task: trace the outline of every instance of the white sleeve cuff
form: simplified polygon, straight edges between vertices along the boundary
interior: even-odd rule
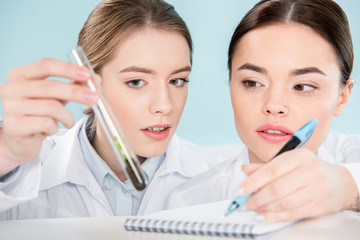
[[[23,163],[15,173],[6,181],[0,184],[0,212],[5,211],[23,202],[36,198],[38,195],[40,185],[41,175],[41,163],[38,158],[29,162]]]

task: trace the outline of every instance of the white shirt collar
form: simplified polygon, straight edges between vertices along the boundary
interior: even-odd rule
[[[42,168],[42,179],[46,179],[46,181],[42,181],[41,185],[41,189],[47,189],[54,186],[68,181],[80,185],[87,185],[89,179],[88,175],[92,174],[84,159],[84,155],[81,148],[80,141],[78,136],[81,129],[85,128],[87,117],[85,117],[77,122],[73,128],[69,129],[66,133],[61,136],[56,136],[57,140],[51,151],[44,161]],[[164,155],[162,156],[147,159],[141,166],[145,172],[149,179],[150,182],[155,173],[163,161]],[[98,182],[103,180],[104,176],[107,172],[105,168],[100,168],[99,173],[95,177]]]

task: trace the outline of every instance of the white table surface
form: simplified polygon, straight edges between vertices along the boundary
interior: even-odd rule
[[[51,240],[64,239],[68,240],[75,239],[85,239],[90,240],[94,239],[139,240],[145,240],[160,239],[164,240],[185,239],[210,239],[214,240],[223,239],[235,239],[226,237],[185,235],[165,233],[132,232],[125,230],[123,225],[126,217],[107,217],[99,218],[77,218],[22,220],[12,221],[0,221],[0,240],[19,240],[32,239],[36,240],[47,239]],[[360,239],[360,213],[342,212],[337,214],[316,219],[305,220],[273,234],[265,237],[265,239],[276,240],[281,240],[314,239],[319,240],[324,239],[328,240],[335,239]]]

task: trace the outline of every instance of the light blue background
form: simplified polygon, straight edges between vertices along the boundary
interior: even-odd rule
[[[227,64],[227,48],[233,31],[244,14],[258,1],[252,0],[167,0],[172,4],[187,23],[192,35],[194,43],[194,63],[191,75],[188,101],[178,131],[180,136],[199,144],[233,144],[240,143],[233,122],[233,116],[229,94]],[[23,65],[43,57],[50,57],[66,60],[66,52],[76,45],[78,33],[90,12],[98,4],[100,0],[32,0],[0,1],[0,28],[1,32],[0,45],[0,83],[6,81],[8,70],[13,67]],[[352,76],[356,82],[350,101],[341,116],[334,119],[331,131],[352,134],[360,134],[360,115],[359,111],[360,95],[359,73],[360,39],[360,13],[359,15],[360,1],[352,0],[338,0],[337,2],[343,7],[349,18],[354,43],[355,55],[354,70]],[[74,113],[76,120],[81,118],[84,106],[70,102],[68,107]],[[0,116],[2,116],[2,110],[0,106]]]

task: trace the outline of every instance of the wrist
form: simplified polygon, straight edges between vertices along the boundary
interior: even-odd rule
[[[353,207],[353,211],[360,212],[360,193],[357,194],[355,205],[354,203]]]
[[[18,167],[21,163],[21,162],[15,159],[14,158],[11,154],[4,139],[3,130],[4,129],[0,128],[0,178],[2,178],[9,173]]]
[[[356,183],[348,169],[342,166],[338,166],[342,169],[342,175],[344,178],[344,187],[346,190],[345,197],[346,195],[346,203],[344,209],[345,210],[360,212],[360,198],[358,190]]]

